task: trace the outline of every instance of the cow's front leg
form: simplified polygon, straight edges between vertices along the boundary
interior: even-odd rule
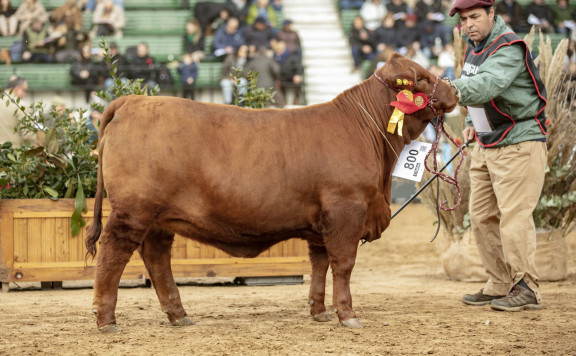
[[[325,295],[326,277],[329,264],[328,255],[324,246],[314,246],[309,243],[309,253],[312,269],[311,281],[308,301],[310,305],[310,312],[315,321],[323,322],[330,321],[330,318],[326,312],[325,301]]]
[[[143,260],[156,292],[161,305],[162,310],[167,316],[172,325],[179,326],[194,325],[193,320],[187,316],[182,304],[179,292],[173,277],[171,269],[171,249],[174,239],[174,234],[155,229],[151,229],[146,236],[141,246],[138,250]]]
[[[362,328],[363,324],[356,318],[356,315],[352,308],[352,300],[350,290],[350,278],[355,262],[357,251],[365,220],[365,210],[359,209],[356,210],[351,207],[329,215],[327,220],[328,224],[324,239],[329,258],[333,276],[333,305],[336,311],[341,324],[344,326],[352,328]]]

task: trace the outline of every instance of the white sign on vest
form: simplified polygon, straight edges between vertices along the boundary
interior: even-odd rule
[[[431,148],[432,144],[430,143],[412,140],[410,144],[405,146],[399,157],[394,170],[392,174],[393,176],[419,182],[421,181],[425,167],[424,162],[426,155]]]

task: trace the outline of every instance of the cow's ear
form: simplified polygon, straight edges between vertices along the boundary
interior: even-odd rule
[[[394,52],[386,62],[384,66],[381,67],[380,72],[381,77],[389,87],[399,91],[406,89],[412,91],[417,80],[416,71],[414,67],[415,63],[406,58],[398,53]]]

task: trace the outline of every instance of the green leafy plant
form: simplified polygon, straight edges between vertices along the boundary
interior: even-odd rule
[[[230,73],[230,77],[233,83],[234,100],[236,106],[243,106],[249,108],[265,108],[275,102],[274,97],[276,93],[272,88],[260,88],[257,86],[259,73],[251,70],[246,75],[247,84],[243,87],[240,83],[240,79],[243,75],[242,69],[238,68],[232,68],[233,71]]]
[[[75,208],[71,218],[71,229],[73,236],[77,235],[86,223],[81,214],[87,212],[86,197],[93,197],[96,191],[97,171],[96,143],[94,139],[98,124],[94,125],[87,111],[82,109],[58,111],[55,106],[48,107],[41,101],[35,102],[26,107],[20,104],[20,98],[13,98],[12,93],[0,88],[0,99],[5,100],[7,106],[12,102],[22,114],[18,129],[23,133],[34,133],[38,139],[34,146],[13,147],[10,142],[0,145],[0,199],[32,199],[47,198],[55,200],[62,198],[75,198]],[[100,99],[91,104],[91,111],[98,113],[103,112],[105,103],[123,95],[133,94],[142,95],[158,95],[159,87],[149,88],[142,84],[142,79],[128,80],[117,77],[117,62],[112,60],[107,42],[103,40],[99,44],[102,49],[114,83],[108,91],[101,90],[95,95]]]

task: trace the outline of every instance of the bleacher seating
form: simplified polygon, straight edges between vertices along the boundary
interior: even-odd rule
[[[133,36],[151,35],[158,36],[184,35],[185,31],[186,22],[191,19],[191,12],[184,10],[160,10],[154,11],[150,10],[142,10],[140,11],[127,11],[125,16],[126,18],[126,25],[123,30],[124,37]]]
[[[65,3],[65,0],[41,0],[42,5],[49,11],[61,6]],[[20,4],[24,2],[24,0],[11,0],[11,3],[14,8],[16,8],[21,5]]]
[[[194,16],[193,12],[195,4],[203,0],[184,0],[188,2],[187,8],[183,6],[183,0],[128,0],[124,0],[126,23],[122,38],[104,37],[108,43],[113,41],[117,43],[121,53],[125,53],[127,48],[134,46],[141,42],[145,42],[149,45],[150,55],[160,63],[168,63],[174,60],[179,60],[184,51],[183,37],[185,33],[185,23]],[[74,90],[70,76],[70,64],[27,64],[17,63],[0,71],[0,83],[4,84],[9,76],[13,74],[21,75],[29,79],[29,91],[64,90]],[[204,39],[207,56],[205,60],[198,64],[198,77],[195,84],[198,89],[213,89],[218,88],[223,64],[210,56],[213,45],[213,36],[208,36]],[[179,89],[181,85],[180,77],[176,68],[170,65],[174,84],[171,88],[163,86],[162,89],[170,90]],[[92,20],[93,12],[83,12],[83,29],[87,32],[91,31],[93,26]],[[66,0],[41,0],[48,12],[64,4]],[[18,37],[0,37],[0,48],[9,48],[14,41],[22,39]],[[276,12],[277,27],[281,28],[284,17],[283,12]],[[25,0],[11,0],[12,6],[19,7]],[[98,46],[100,39],[96,38],[92,40],[94,48]],[[211,0],[210,1],[223,3],[227,0]]]
[[[182,0],[124,0],[123,2],[126,11],[147,9],[148,10],[155,10],[160,8],[166,10],[175,10],[182,9]]]
[[[44,64],[14,64],[6,67],[0,71],[0,83],[6,83],[9,76],[16,74],[24,77],[28,80],[29,91],[60,90],[71,90],[70,75],[70,64],[52,64],[48,65]]]
[[[176,36],[125,36],[122,38],[109,37],[104,39],[109,43],[113,41],[118,44],[120,52],[124,54],[128,47],[135,46],[142,42],[146,42],[148,45],[150,55],[155,58],[159,62],[168,62],[177,59],[179,59],[184,50],[183,47],[183,37],[178,35]],[[95,40],[96,45],[100,40]]]

